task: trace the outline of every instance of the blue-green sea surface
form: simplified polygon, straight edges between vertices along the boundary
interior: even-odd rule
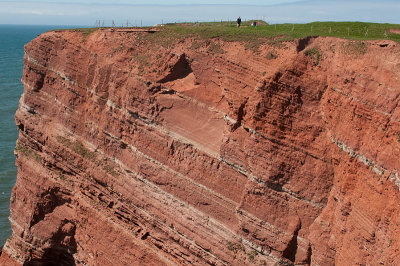
[[[17,170],[15,164],[15,157],[13,153],[15,146],[18,133],[17,129],[14,123],[14,115],[17,108],[19,99],[23,91],[23,86],[20,80],[22,76],[23,65],[24,45],[40,34],[49,30],[57,28],[67,28],[62,26],[37,26],[15,25],[0,25],[0,247],[4,245],[5,241],[11,234],[11,228],[8,220],[9,212],[9,204],[11,192],[16,180]]]

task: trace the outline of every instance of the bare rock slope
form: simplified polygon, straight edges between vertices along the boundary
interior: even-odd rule
[[[21,265],[207,265],[334,265],[393,265],[400,260],[400,181],[399,176],[400,158],[400,48],[397,43],[377,41],[360,42],[329,38],[313,38],[284,42],[266,42],[252,50],[243,43],[185,38],[168,45],[146,41],[152,33],[99,30],[87,36],[77,31],[47,32],[25,46],[23,82],[25,88],[15,119],[20,132],[16,149],[18,176],[12,195],[10,218],[13,234],[4,247],[0,263]]]

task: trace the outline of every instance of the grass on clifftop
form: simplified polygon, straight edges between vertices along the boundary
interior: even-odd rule
[[[385,39],[400,42],[400,34],[390,33],[390,29],[400,29],[400,24],[386,24],[359,22],[315,22],[304,24],[282,24],[268,25],[259,22],[257,27],[250,26],[251,22],[244,22],[239,29],[234,22],[211,22],[209,23],[200,23],[196,24],[192,23],[172,24],[168,24],[164,26],[162,31],[149,35],[148,38],[150,41],[163,42],[172,42],[178,38],[183,37],[193,37],[203,39],[220,38],[226,41],[253,41],[259,38],[270,38],[279,41],[291,40],[308,36],[326,36],[337,37],[355,40],[368,40]]]
[[[167,24],[157,28],[161,30],[141,37],[154,44],[161,45],[166,47],[183,38],[192,37],[198,39],[206,39],[219,38],[225,41],[234,41],[245,42],[251,46],[257,46],[268,38],[273,43],[279,44],[284,41],[287,41],[308,36],[326,36],[343,38],[353,40],[392,40],[400,43],[400,34],[391,33],[389,29],[396,29],[400,31],[400,24],[386,24],[362,22],[315,22],[304,24],[277,24],[269,25],[263,21],[257,21],[257,27],[250,26],[252,21],[242,22],[242,27],[237,28],[235,22],[216,22]],[[90,34],[99,29],[107,29],[105,28],[87,28],[85,29],[74,29],[83,33],[83,39],[86,39]]]

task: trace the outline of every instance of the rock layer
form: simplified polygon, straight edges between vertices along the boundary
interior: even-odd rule
[[[16,264],[39,265],[149,265],[200,264],[226,265],[263,264],[329,265],[378,264],[393,265],[400,257],[399,177],[400,134],[399,81],[400,60],[398,43],[380,41],[360,42],[329,38],[310,38],[287,42],[266,42],[252,50],[244,43],[185,38],[169,44],[150,42],[153,32],[131,32],[99,30],[87,36],[78,31],[47,32],[25,46],[23,82],[25,88],[15,119],[20,132],[16,149],[18,177],[12,194],[10,218],[13,234],[4,247],[0,263],[12,259]]]

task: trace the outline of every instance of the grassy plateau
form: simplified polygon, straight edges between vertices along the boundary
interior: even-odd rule
[[[387,39],[400,42],[400,34],[390,33],[390,29],[400,29],[400,24],[387,24],[360,22],[315,22],[304,24],[277,24],[269,25],[258,20],[258,26],[254,27],[250,25],[252,21],[244,22],[240,28],[236,28],[236,23],[232,22],[221,22],[199,23],[169,24],[165,25],[164,30],[162,35],[166,34],[181,35],[198,37],[203,38],[220,38],[227,40],[241,41],[250,38],[264,37],[268,38],[275,37],[283,37],[289,40],[309,36],[327,36],[344,38],[356,40],[364,40]]]
[[[236,41],[256,44],[266,38],[276,42],[288,41],[309,36],[326,36],[343,38],[351,40],[392,40],[400,43],[400,34],[391,33],[389,29],[395,29],[400,30],[400,24],[357,22],[315,22],[304,24],[274,24],[270,25],[262,21],[257,21],[257,27],[250,26],[253,21],[247,21],[243,22],[241,27],[237,27],[235,22],[223,22],[186,23],[172,24],[167,24],[157,27],[159,30],[152,34],[141,37],[152,43],[167,46],[182,38],[192,37],[196,39],[206,39],[219,38],[225,41]],[[84,38],[88,37],[90,34],[98,29],[105,29],[103,28],[87,28],[85,29],[75,29],[83,32]]]

